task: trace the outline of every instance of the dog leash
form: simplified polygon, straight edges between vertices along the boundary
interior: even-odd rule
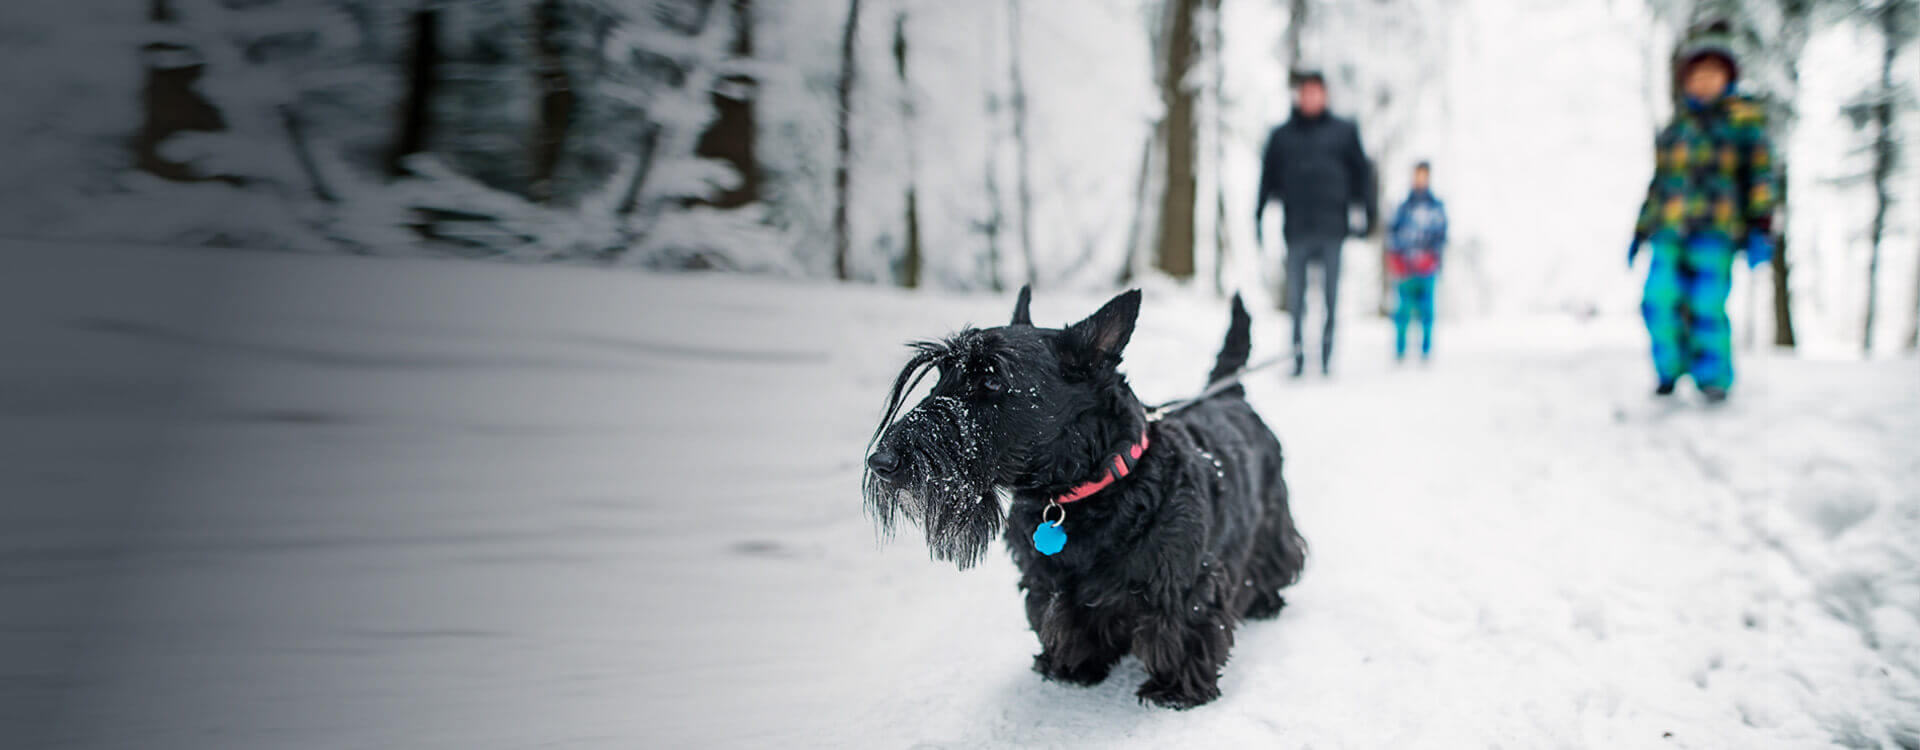
[[[1196,404],[1239,384],[1245,377],[1280,364],[1292,358],[1288,356],[1279,356],[1254,364],[1243,367],[1228,375],[1212,383],[1198,395],[1188,398],[1167,402],[1149,409],[1146,414],[1146,418],[1149,423],[1160,421],[1173,413]]]

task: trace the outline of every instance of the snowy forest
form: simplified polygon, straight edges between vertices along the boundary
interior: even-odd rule
[[[0,7],[0,589],[0,744],[10,748],[702,747],[1920,748],[1920,59],[1920,0],[5,0]],[[926,343],[977,326],[1030,337],[1052,400],[1026,389],[1060,439],[1005,449],[956,424],[953,466],[1050,451],[1059,470],[1116,467],[1057,496],[991,466],[960,482],[971,529],[1015,530],[1017,503],[1045,499],[1091,560],[1103,501],[1182,471],[1158,531],[1260,540],[1240,511],[1182,514],[1205,479],[1283,497],[1309,552],[1277,618],[1236,620],[1215,699],[1177,711],[1141,703],[1155,674],[1137,649],[1082,686],[1037,675],[1036,616],[1081,610],[1021,592],[1042,537],[993,539],[964,572],[935,551],[926,508],[874,491],[876,443],[918,392],[941,393]],[[1763,112],[1779,187],[1772,258],[1730,254],[1730,326],[1709,320],[1720,380],[1661,371],[1662,342],[1651,301],[1660,249],[1628,257],[1670,125],[1692,105],[1674,68],[1684,40],[1720,23],[1737,55],[1740,113]],[[1282,203],[1255,219],[1265,143],[1291,115],[1298,70],[1322,74],[1331,114],[1355,123],[1374,204],[1391,217],[1425,162],[1447,221],[1444,270],[1425,278],[1433,356],[1405,357],[1408,289],[1381,228],[1333,240],[1340,344],[1308,372],[1267,369],[1288,357]],[[1221,558],[1144,533],[1126,552],[1190,549],[1186,559],[1108,567],[1166,582],[1160,567],[1202,569],[1186,583],[1091,587],[1128,607],[1146,591],[1254,592]],[[1216,440],[1194,422],[1132,422],[1206,390],[1249,438]],[[1135,461],[1066,445],[1103,408]],[[1046,356],[1074,344],[1098,355],[1100,398]],[[1322,287],[1296,299],[1315,333],[1329,316]],[[934,406],[988,412],[1000,400],[940,396]]]
[[[706,0],[475,0],[471,2],[148,0],[144,8],[38,3],[8,11],[0,44],[13,97],[0,221],[13,236],[176,243],[334,253],[447,256],[767,274],[943,289],[1096,288],[1150,273],[1215,289],[1278,287],[1249,220],[1261,142],[1287,114],[1286,71],[1305,66],[1328,72],[1334,112],[1357,120],[1385,202],[1397,200],[1413,162],[1429,159],[1457,220],[1458,280],[1443,292],[1449,313],[1615,308],[1629,298],[1608,288],[1650,163],[1651,137],[1672,105],[1666,57],[1679,33],[1706,15],[1734,19],[1750,60],[1741,89],[1768,102],[1789,175],[1783,254],[1735,294],[1743,340],[1912,349],[1920,306],[1920,181],[1903,149],[1917,132],[1913,4],[1898,0],[1604,0],[1551,6],[1503,1],[1085,0],[991,2]]]

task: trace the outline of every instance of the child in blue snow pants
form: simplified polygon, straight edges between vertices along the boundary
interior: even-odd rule
[[[1655,139],[1655,167],[1628,252],[1629,267],[1644,244],[1652,247],[1652,260],[1642,304],[1658,382],[1655,395],[1671,396],[1681,376],[1691,376],[1703,396],[1712,403],[1726,399],[1733,381],[1730,322],[1726,312],[1734,253],[1743,249],[1751,266],[1767,263],[1773,254],[1772,221],[1778,187],[1763,105],[1736,92],[1739,67],[1730,30],[1725,23],[1710,23],[1691,32],[1674,54],[1674,90],[1681,95],[1673,118]]]
[[[1733,383],[1731,328],[1725,305],[1731,289],[1732,244],[1711,232],[1685,239],[1669,234],[1657,235],[1652,242],[1652,262],[1643,293],[1642,311],[1651,339],[1654,365],[1661,384],[1675,383],[1683,374],[1692,376],[1697,387],[1725,392]]]
[[[1403,359],[1407,350],[1409,324],[1417,319],[1420,326],[1420,353],[1423,359],[1430,355],[1433,336],[1435,277],[1431,275],[1401,278],[1396,284],[1398,300],[1392,317],[1395,328],[1395,359]]]
[[[1387,247],[1387,272],[1396,284],[1398,299],[1393,316],[1396,331],[1395,360],[1404,359],[1407,347],[1407,328],[1417,318],[1421,327],[1421,355],[1424,360],[1431,354],[1435,287],[1447,243],[1448,223],[1445,206],[1430,190],[1431,166],[1424,161],[1415,165],[1410,193],[1395,212],[1389,231]]]

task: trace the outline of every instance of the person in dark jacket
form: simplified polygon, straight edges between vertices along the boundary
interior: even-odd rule
[[[1321,363],[1323,375],[1330,370],[1342,242],[1352,232],[1356,237],[1371,234],[1377,220],[1370,166],[1354,123],[1329,114],[1324,78],[1314,71],[1294,74],[1295,107],[1289,120],[1272,131],[1266,144],[1255,216],[1256,241],[1261,241],[1260,220],[1269,202],[1280,201],[1283,211],[1285,303],[1292,320],[1293,376],[1300,377],[1305,367],[1303,331],[1308,266],[1321,266],[1326,318],[1321,340]],[[1365,224],[1356,232],[1351,226],[1351,208],[1357,206],[1364,210]]]

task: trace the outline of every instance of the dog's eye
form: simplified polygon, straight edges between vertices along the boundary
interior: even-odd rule
[[[990,393],[999,393],[1005,390],[1005,383],[998,376],[992,375],[988,375],[981,381],[980,385],[983,390]]]

